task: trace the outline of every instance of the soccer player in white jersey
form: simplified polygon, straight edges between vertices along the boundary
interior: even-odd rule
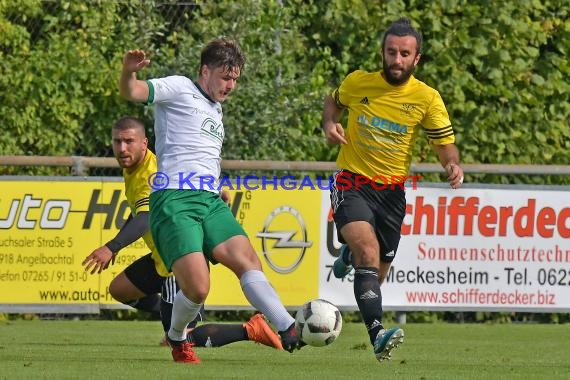
[[[154,241],[165,264],[175,275],[181,289],[174,298],[171,326],[167,334],[175,362],[200,363],[187,338],[185,327],[197,315],[209,292],[210,280],[207,259],[213,264],[220,263],[233,271],[240,281],[242,290],[251,305],[262,312],[277,329],[281,337],[283,348],[291,352],[300,345],[294,324],[294,319],[287,311],[263,272],[261,263],[246,234],[218,193],[222,144],[224,137],[221,104],[234,89],[245,63],[245,57],[238,43],[234,39],[222,38],[211,41],[202,50],[198,78],[196,82],[184,76],[172,76],[144,81],[137,79],[137,73],[151,62],[142,50],[132,50],[125,53],[119,86],[121,96],[131,101],[144,103],[155,106],[155,145],[159,172],[162,177],[161,189],[150,194],[150,227]]]
[[[173,298],[179,289],[175,279],[166,269],[153,241],[149,229],[149,197],[151,190],[148,178],[157,171],[156,157],[148,147],[148,140],[145,133],[145,126],[141,120],[131,117],[123,117],[112,126],[113,153],[123,171],[126,198],[132,213],[114,238],[88,255],[82,263],[91,274],[100,273],[114,263],[116,255],[125,247],[142,237],[151,252],[133,262],[114,278],[109,286],[109,293],[118,301],[144,311],[159,311],[165,334],[169,331],[171,323],[172,307]],[[281,345],[280,339],[266,323],[262,314],[256,314],[243,324],[215,323],[203,324],[196,328],[197,323],[202,320],[203,310],[188,326],[189,332],[188,339],[192,341],[196,347],[218,347],[235,342],[249,340],[279,349]],[[223,191],[220,195],[224,201],[229,202],[230,197],[229,192]]]

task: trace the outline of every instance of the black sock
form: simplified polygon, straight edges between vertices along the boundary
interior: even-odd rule
[[[161,296],[158,294],[151,294],[136,300],[131,301],[126,304],[135,308],[142,311],[153,313],[160,313],[160,308]]]
[[[382,323],[382,300],[380,286],[378,280],[378,269],[371,267],[360,267],[355,269],[354,280],[354,295],[365,324],[369,334],[371,343],[374,343],[377,333],[383,328]]]
[[[188,338],[189,340],[199,347],[218,347],[238,341],[247,341],[248,339],[247,333],[245,327],[240,324],[216,324],[212,323],[210,324],[204,324],[195,328],[189,333]]]
[[[161,298],[160,310],[161,316],[161,320],[165,333],[167,333],[170,328],[171,323],[172,311],[172,303],[170,303],[165,301]]]
[[[170,328],[171,324],[172,312],[173,304],[168,302],[161,298],[160,307],[160,319],[164,330],[166,334]],[[204,310],[204,306],[202,306],[198,315],[192,322],[190,322],[187,328],[195,328],[198,322],[203,321],[203,316],[205,312]]]

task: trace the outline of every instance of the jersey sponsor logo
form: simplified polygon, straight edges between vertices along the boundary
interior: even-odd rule
[[[202,124],[201,128],[202,134],[207,136],[220,142],[223,142],[224,138],[224,130],[222,124],[217,124],[216,121],[210,118],[206,118]]]
[[[397,123],[377,116],[373,116],[370,120],[364,113],[358,117],[357,121],[359,124],[367,127],[371,127],[375,129],[379,129],[384,131],[404,135],[408,133],[408,126],[406,125]]]
[[[307,229],[304,220],[299,212],[291,206],[280,206],[273,210],[269,215],[266,220],[262,231],[257,233],[257,237],[261,239],[261,244],[265,260],[272,269],[279,273],[285,274],[294,271],[299,265],[303,259],[307,249],[314,244],[308,240],[307,233]],[[292,216],[297,223],[296,228],[291,230],[272,230],[270,226],[279,222],[277,219],[286,218]],[[269,243],[272,239],[276,242],[272,245]],[[300,239],[294,240],[297,235]]]

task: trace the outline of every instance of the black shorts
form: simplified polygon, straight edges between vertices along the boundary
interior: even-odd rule
[[[150,253],[135,261],[124,270],[126,276],[136,287],[147,295],[159,293],[161,294],[163,300],[169,303],[173,303],[174,297],[178,291],[179,287],[174,277],[175,276],[162,277],[156,270],[155,263]]]
[[[339,171],[335,176],[331,189],[330,196],[334,219],[340,243],[345,243],[340,231],[343,226],[353,221],[365,221],[371,224],[375,231],[380,247],[380,258],[382,262],[391,262],[395,257],[401,236],[401,228],[405,214],[406,201],[404,186],[399,184],[391,185],[372,183],[364,183],[359,176],[347,171]]]
[[[128,266],[124,271],[127,278],[141,291],[148,295],[157,293],[161,293],[165,277],[160,276],[156,270],[154,261],[151,256],[151,252],[141,257]]]

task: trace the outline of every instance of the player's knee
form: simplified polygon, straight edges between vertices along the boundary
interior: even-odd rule
[[[236,263],[233,268],[230,268],[238,278],[241,278],[243,274],[249,271],[254,270],[262,271],[261,263],[256,254],[254,257],[250,256],[245,256],[243,259]]]
[[[235,251],[234,254],[219,258],[218,261],[223,265],[229,269],[239,278],[246,272],[252,270],[262,270],[261,262],[258,256],[252,248],[247,250]]]
[[[380,264],[378,255],[377,251],[369,249],[365,249],[355,255],[353,251],[353,260],[357,266],[379,268]]]
[[[209,292],[208,289],[198,289],[198,290],[196,293],[196,303],[198,303],[203,304],[205,301],[207,297]]]
[[[132,300],[130,300],[125,298],[123,294],[122,295],[121,287],[117,285],[118,284],[114,281],[113,280],[109,286],[109,292],[114,299],[119,302],[123,303],[127,303]]]
[[[209,288],[207,287],[195,286],[195,287],[187,289],[188,288],[181,288],[182,291],[186,298],[197,304],[201,304],[204,303],[207,297],[209,292]]]
[[[261,270],[262,266],[261,267],[261,262],[258,256],[255,251],[251,250],[251,252],[248,252],[245,256],[244,261],[250,269]]]

